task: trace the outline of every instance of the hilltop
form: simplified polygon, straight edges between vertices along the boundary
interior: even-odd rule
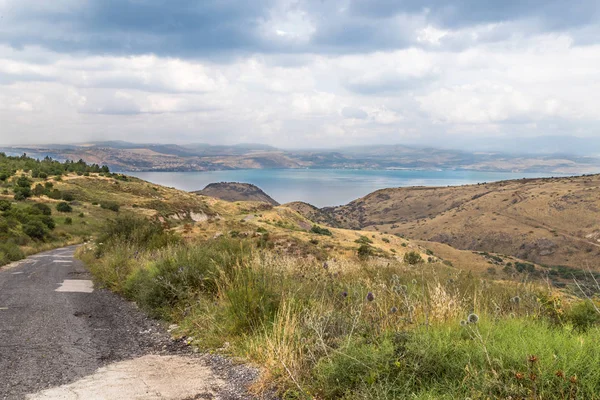
[[[218,198],[224,200],[233,202],[238,201],[250,201],[265,202],[278,207],[279,203],[269,196],[261,189],[255,185],[246,183],[230,182],[221,182],[217,183],[211,183],[201,190],[192,192],[201,195]]]
[[[319,222],[349,229],[360,229],[384,232],[420,240],[444,243],[459,249],[491,252],[510,255],[541,264],[599,268],[598,261],[600,253],[600,175],[572,177],[516,180],[452,187],[420,187],[394,188],[379,190],[346,205],[312,210],[296,208],[305,215]]]

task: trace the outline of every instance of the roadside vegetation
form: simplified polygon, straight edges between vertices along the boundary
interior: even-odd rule
[[[177,333],[202,349],[221,352],[257,363],[265,369],[261,380],[254,389],[260,391],[275,386],[283,399],[334,398],[357,399],[459,399],[600,399],[600,317],[598,299],[571,295],[539,282],[492,281],[432,259],[426,262],[417,251],[406,252],[404,257],[383,257],[357,253],[344,257],[299,257],[279,249],[267,233],[244,237],[238,232],[205,240],[182,237],[157,221],[123,215],[106,226],[96,245],[83,246],[78,253],[101,283],[134,301],[152,315],[179,325]],[[359,237],[359,246],[371,246],[371,239]]]
[[[111,174],[106,166],[89,165],[82,161],[74,162],[70,161],[60,162],[47,158],[40,160],[33,159],[25,155],[18,157],[10,157],[0,152],[0,266],[19,260],[32,253],[51,248],[83,241],[93,233],[93,229],[104,222],[88,224],[91,218],[86,218],[85,211],[86,206],[72,192],[59,190],[62,180],[70,175],[83,176]],[[69,216],[76,208],[80,212],[75,216]]]

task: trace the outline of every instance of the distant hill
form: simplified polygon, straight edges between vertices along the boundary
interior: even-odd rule
[[[261,144],[214,145],[200,143],[183,145],[175,144],[134,143],[119,141],[106,141],[63,145],[36,145],[0,147],[0,151],[10,154],[26,153],[31,156],[42,158],[46,156],[61,160],[83,160],[89,163],[104,164],[117,171],[202,171],[239,169],[320,168],[343,169],[389,169],[464,170],[576,174],[600,172],[600,158],[580,155],[556,154],[515,154],[490,150],[473,152],[457,150],[399,145],[383,145],[344,147],[329,149],[284,150]],[[524,150],[538,146],[523,146]]]
[[[573,177],[517,180],[453,187],[421,187],[395,188],[379,190],[343,206],[312,209],[305,207],[294,207],[297,211],[318,222],[346,228],[373,230],[423,240],[445,243],[459,249],[500,253],[510,255],[542,264],[555,265],[566,265],[579,268],[590,267],[600,271],[600,175]]]
[[[219,183],[212,183],[208,185],[203,189],[195,192],[194,193],[233,202],[240,201],[258,201],[268,203],[277,206],[280,204],[268,195],[258,187],[252,184],[232,182],[221,182]]]

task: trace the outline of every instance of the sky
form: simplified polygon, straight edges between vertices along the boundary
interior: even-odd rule
[[[262,143],[286,148],[399,143],[464,146],[542,136],[594,138],[600,137],[600,2],[596,0],[510,0],[496,1],[474,0],[255,0],[251,1],[211,0],[0,0],[0,144],[65,143],[115,139],[139,142],[235,144],[239,143]]]

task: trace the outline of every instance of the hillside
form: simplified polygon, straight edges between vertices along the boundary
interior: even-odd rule
[[[134,143],[110,141],[79,144],[11,146],[0,150],[17,155],[25,153],[38,157],[49,156],[58,159],[84,160],[89,163],[105,164],[116,171],[205,171],[209,170],[295,168],[370,169],[421,169],[426,170],[453,169],[487,171],[563,173],[593,173],[600,171],[600,159],[590,156],[551,154],[522,155],[496,151],[474,152],[426,147],[398,145],[385,145],[306,150],[284,150],[265,145],[247,144],[228,146],[216,146],[204,144],[190,144],[184,145],[170,144]]]
[[[592,400],[599,389],[598,349],[599,303],[577,297],[582,293],[571,279],[573,272],[591,295],[600,290],[595,281],[578,270],[551,269],[509,256],[480,251],[459,250],[445,244],[404,238],[384,231],[358,230],[319,225],[302,214],[309,213],[316,219],[336,216],[329,210],[320,210],[300,202],[277,207],[261,201],[228,201],[160,186],[92,165],[0,156],[1,191],[0,235],[0,261],[14,261],[25,254],[69,243],[86,242],[76,251],[94,276],[95,283],[125,296],[151,317],[163,319],[180,346],[194,345],[195,350],[231,356],[259,365],[261,374],[252,389],[260,396],[273,391],[282,398],[348,398],[347,393],[359,393],[355,399],[379,398],[380,390],[393,391],[393,398],[438,398],[441,392],[448,398],[509,398],[527,398],[533,382],[558,399],[566,388]],[[453,210],[444,204],[463,198],[454,194],[438,203],[439,210]],[[536,362],[536,375],[530,374],[529,381],[520,381],[519,376]],[[495,196],[488,188],[471,201]],[[101,313],[117,313],[123,310],[101,309]],[[390,201],[386,193],[375,201]],[[471,209],[466,199],[459,208]],[[367,199],[361,209],[372,204]]]
[[[456,248],[505,254],[548,265],[566,265],[579,268],[590,266],[599,269],[600,250],[600,175],[574,177],[518,180],[454,187],[418,187],[385,189],[377,191],[343,206],[323,209],[305,214],[315,217],[319,222],[327,223],[331,217],[337,226],[354,229],[376,230],[415,239],[446,243]]]
[[[276,206],[280,204],[268,195],[258,187],[252,184],[233,182],[220,182],[218,183],[211,183],[201,190],[193,192],[193,193],[206,196],[213,197],[232,202],[239,201],[253,201],[269,203]]]

